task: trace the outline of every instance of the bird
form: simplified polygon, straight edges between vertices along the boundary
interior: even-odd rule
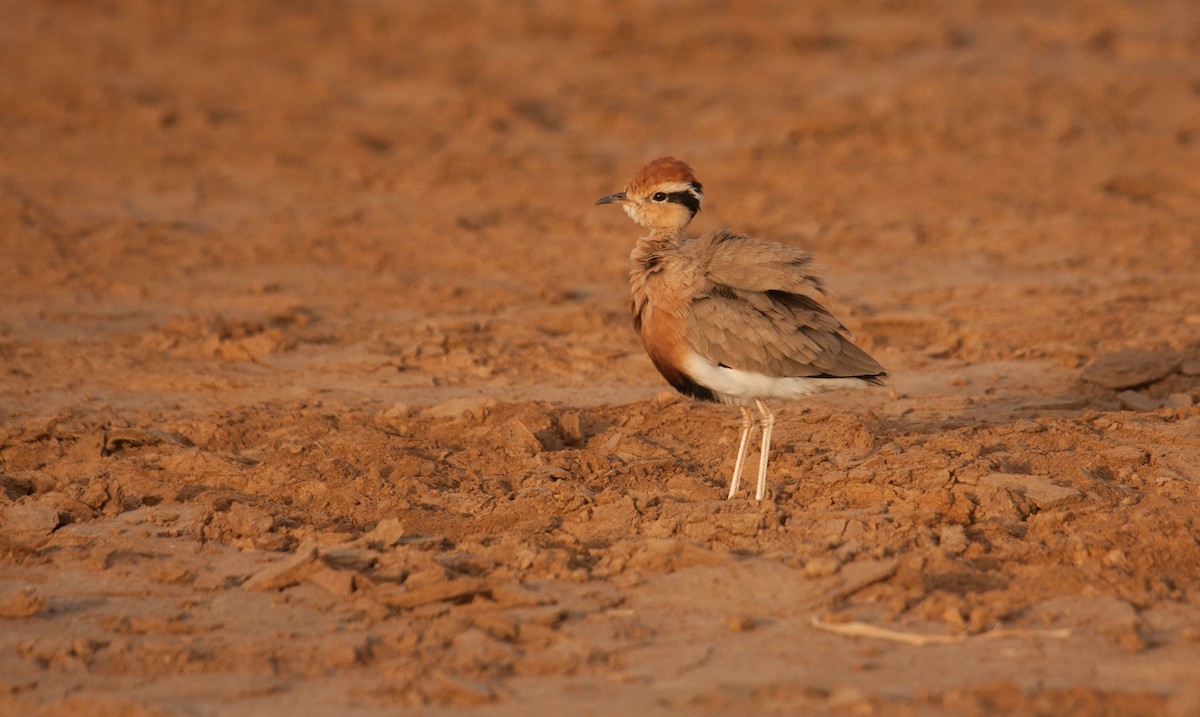
[[[742,415],[742,430],[727,499],[738,493],[754,423],[751,407],[758,409],[762,433],[755,500],[765,498],[767,469],[775,416],[767,401],[796,399],[832,390],[884,386],[885,368],[851,340],[845,326],[830,312],[825,284],[815,271],[812,254],[778,243],[762,241],[722,228],[694,238],[683,233],[700,210],[704,191],[689,164],[673,157],[660,157],[641,168],[619,192],[601,197],[595,205],[616,204],[650,233],[637,240],[630,257],[631,309],[634,327],[653,365],[671,386],[686,397],[739,407]]]

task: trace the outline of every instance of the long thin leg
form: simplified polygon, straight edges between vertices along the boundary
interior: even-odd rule
[[[745,460],[749,437],[754,425],[753,417],[751,411],[745,407],[741,408],[743,419],[743,427],[737,457],[728,495],[728,499],[732,499],[739,487]]]
[[[756,400],[756,404],[762,416],[763,435],[756,495],[756,500],[761,500],[765,497],[767,468],[773,428],[775,421],[775,416],[762,400]]]

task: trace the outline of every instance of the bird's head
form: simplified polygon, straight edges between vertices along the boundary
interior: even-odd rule
[[[624,191],[608,195],[598,200],[596,205],[614,203],[620,204],[635,222],[657,233],[675,235],[682,231],[699,211],[703,196],[702,186],[696,179],[690,166],[674,157],[663,157],[652,161],[637,172],[627,184]]]

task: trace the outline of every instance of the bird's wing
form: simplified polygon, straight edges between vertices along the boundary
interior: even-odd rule
[[[690,349],[717,364],[771,376],[808,377],[867,377],[884,375],[884,370],[876,361],[850,341],[843,326],[822,302],[824,295],[820,279],[811,273],[811,255],[776,244],[765,244],[724,232],[715,232],[702,239],[710,241],[704,282],[691,303],[684,337]]]
[[[718,286],[714,291],[693,301],[688,315],[685,340],[691,350],[712,362],[732,368],[779,377],[864,377],[883,375],[884,369],[846,337],[839,322],[822,307],[802,297],[781,292],[749,292]]]
[[[766,243],[724,230],[717,230],[697,239],[691,248],[711,283],[748,291],[780,291],[806,297],[822,305],[826,298],[823,282],[815,273],[812,254],[776,243]]]

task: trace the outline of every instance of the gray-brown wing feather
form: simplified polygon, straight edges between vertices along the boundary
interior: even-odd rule
[[[808,377],[868,377],[884,375],[884,370],[876,361],[849,340],[842,325],[822,302],[824,295],[820,279],[811,273],[811,255],[776,244],[765,244],[724,232],[715,232],[700,239],[709,243],[705,282],[691,304],[685,337],[690,349],[711,361],[733,368],[775,376]]]
[[[692,304],[685,335],[689,348],[712,362],[732,368],[781,377],[862,377],[883,375],[883,368],[843,334],[839,323],[827,312],[801,308],[764,294],[752,294],[732,290],[699,298]]]
[[[819,304],[825,301],[825,289],[820,277],[813,273],[813,254],[775,243],[765,243],[724,230],[717,230],[697,239],[694,250],[703,261],[706,278],[713,284],[754,292],[780,291],[808,298]]]

